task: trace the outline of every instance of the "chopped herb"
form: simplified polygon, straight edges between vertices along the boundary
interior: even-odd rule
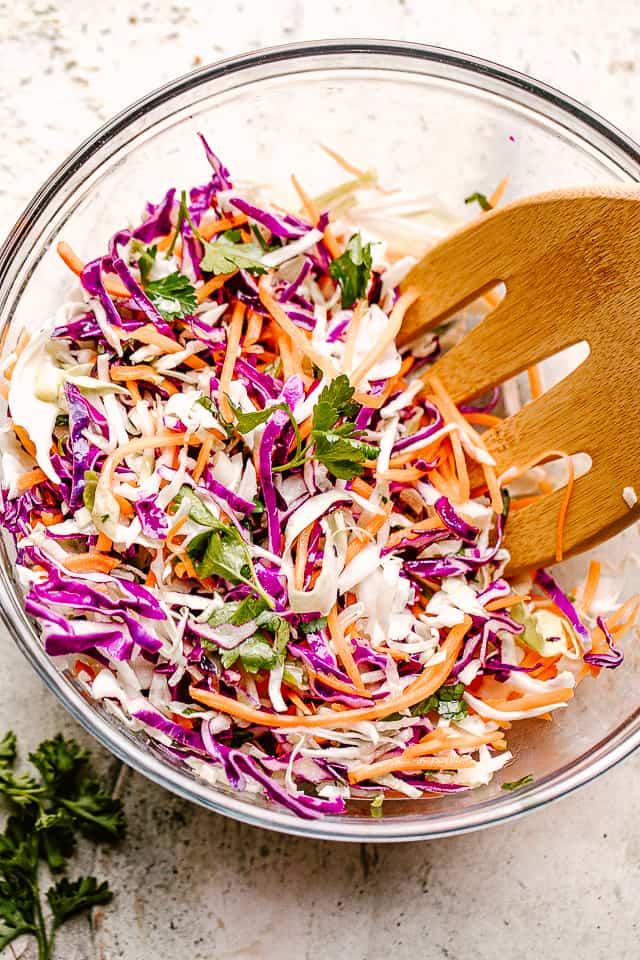
[[[237,228],[233,228],[225,231],[221,235],[222,237],[232,243],[238,243],[242,242],[242,233],[241,229]]]
[[[246,413],[227,396],[227,400],[233,411],[236,421],[236,428],[240,433],[245,434],[250,432],[266,422],[276,410],[281,410],[286,412],[289,417],[296,439],[296,457],[300,456],[302,448],[302,439],[300,434],[299,427],[292,410],[289,404],[285,402],[277,404],[259,411]]]
[[[342,308],[348,309],[359,299],[365,295],[369,281],[372,265],[371,244],[362,245],[362,236],[358,233],[351,236],[344,254],[331,263],[329,269],[330,276],[340,283]]]
[[[261,231],[256,224],[251,224],[251,230],[255,237],[263,252],[267,253],[270,249],[270,245],[266,241]]]
[[[69,419],[68,415],[64,414],[60,414],[56,416],[55,425],[57,427],[66,427],[69,423]]]
[[[186,499],[189,503],[189,518],[207,528],[205,532],[196,535],[188,542],[187,553],[193,562],[197,576],[202,580],[210,576],[218,576],[232,583],[244,583],[263,598],[269,608],[273,610],[273,602],[264,591],[258,580],[247,545],[233,525],[221,523],[189,486],[183,485],[173,502],[178,505]]]
[[[149,281],[144,284],[144,291],[164,319],[178,319],[192,314],[197,306],[197,301],[194,287],[186,276],[176,271],[155,281]]]
[[[464,199],[465,204],[469,204],[475,202],[477,202],[483,211],[489,211],[494,208],[483,193],[476,191]]]
[[[299,628],[302,633],[306,635],[318,632],[326,627],[327,623],[327,617],[318,617],[320,618],[313,619],[304,623],[300,623]]]
[[[60,735],[43,743],[28,757],[41,775],[39,781],[26,774],[16,775],[13,771],[16,755],[16,737],[10,731],[0,742],[0,791],[15,809],[0,837],[0,951],[20,935],[33,935],[37,941],[39,960],[51,960],[56,932],[70,917],[111,900],[112,894],[106,882],[100,883],[93,877],[81,877],[74,881],[62,876],[45,893],[51,915],[50,923],[45,922],[40,884],[40,861],[46,861],[49,870],[55,873],[64,869],[76,846],[78,832],[98,841],[115,841],[123,835],[125,829],[121,804],[103,791],[90,766],[88,753],[72,740],[66,740]]]
[[[263,274],[267,272],[261,261],[262,249],[258,244],[248,243],[238,244],[231,242],[223,237],[219,237],[215,242],[211,243],[204,241],[204,254],[199,265],[203,271],[213,273],[214,275],[230,273],[240,269],[255,274]]]
[[[374,797],[370,804],[370,813],[373,818],[382,818],[383,814],[382,808],[385,797],[384,793],[381,792]]]
[[[459,720],[468,715],[468,708],[466,702],[462,699],[465,687],[463,683],[458,683],[443,686],[429,697],[410,708],[411,716],[422,716],[430,712],[437,712],[441,717],[451,720]]]
[[[288,463],[273,468],[275,473],[301,466],[308,460],[315,459],[322,463],[333,476],[342,479],[351,479],[362,474],[364,461],[377,457],[378,449],[358,439],[361,432],[355,427],[355,418],[361,408],[359,404],[352,401],[354,390],[345,374],[341,374],[323,389],[313,410],[312,427],[308,442]]]
[[[534,782],[534,778],[532,774],[528,774],[516,781],[508,782],[503,783],[501,789],[511,791],[515,790],[519,788],[527,785]]]
[[[260,630],[254,635],[232,650],[222,652],[221,659],[224,667],[228,668],[239,659],[246,670],[251,673],[256,673],[261,670],[272,670],[277,666],[284,663],[288,643],[290,636],[290,630],[287,620],[270,610],[265,610],[257,616],[256,623]],[[264,630],[273,631],[273,640],[266,634]]]
[[[258,411],[245,413],[240,406],[236,404],[227,396],[227,400],[233,411],[236,421],[236,428],[241,434],[246,434],[267,422],[276,410],[282,410],[287,412],[291,417],[291,411],[288,403],[280,403]]]

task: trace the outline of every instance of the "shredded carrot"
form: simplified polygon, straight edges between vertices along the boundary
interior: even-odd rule
[[[36,454],[36,449],[26,429],[17,424],[13,423],[13,429],[18,439],[27,453],[34,457]]]
[[[108,573],[120,564],[120,560],[103,554],[90,552],[66,557],[62,564],[69,570],[73,572],[95,572]]]
[[[386,547],[390,548],[395,546],[403,540],[414,534],[418,535],[422,532],[440,529],[444,529],[445,525],[439,517],[433,517],[417,522],[393,532],[387,540]]]
[[[369,779],[377,779],[394,771],[445,770],[452,770],[473,768],[477,763],[472,758],[464,756],[453,756],[447,759],[440,757],[429,757],[423,758],[417,757],[404,759],[402,754],[367,765],[353,768],[348,775],[350,783],[356,783]]]
[[[532,694],[527,694],[520,696],[515,699],[500,699],[482,698],[482,702],[495,709],[506,712],[535,709],[542,706],[554,705],[554,704],[567,701],[573,697],[574,693],[573,688],[564,688],[547,692]]]
[[[357,494],[367,499],[370,498],[374,491],[374,488],[361,478],[355,477],[351,482],[352,488]]]
[[[567,469],[567,482],[564,495],[558,511],[556,534],[555,561],[559,562],[563,559],[564,551],[564,533],[568,508],[575,482],[575,473],[572,458],[563,450],[547,450],[520,467],[511,467],[503,474],[501,479],[503,483],[509,483],[526,473],[541,463],[553,458],[563,458]]]
[[[329,359],[314,348],[302,331],[287,315],[280,304],[272,295],[267,275],[260,277],[259,288],[260,300],[268,311],[275,322],[291,339],[292,343],[296,344],[302,353],[314,363],[331,379],[337,377],[338,371]]]
[[[151,324],[147,324],[138,328],[131,332],[131,338],[145,344],[160,347],[164,353],[175,353],[179,352],[183,349],[180,344],[168,337],[162,334]]]
[[[544,392],[544,385],[540,366],[537,364],[527,369],[527,373],[530,387],[530,391],[532,400],[538,399]]]
[[[155,574],[152,569],[149,569],[146,577],[144,582],[145,586],[153,588],[157,585],[157,580]]]
[[[307,704],[303,701],[299,695],[289,688],[287,692],[288,699],[300,710],[302,714],[308,716],[312,714],[312,711]]]
[[[7,384],[0,382],[0,396],[6,401],[8,401],[9,395],[9,388]]]
[[[236,275],[239,272],[236,270],[229,273],[216,275],[196,289],[196,299],[199,304],[203,303],[211,294],[224,286],[227,281]]]
[[[172,525],[167,534],[165,540],[165,546],[169,549],[171,549],[175,536],[177,535],[188,519],[187,514],[178,520]]]
[[[220,412],[225,421],[229,422],[234,418],[227,396],[239,351],[245,307],[242,302],[236,301],[227,334],[227,343],[224,362],[220,378],[218,391]]]
[[[191,698],[228,715],[262,726],[271,727],[300,727],[309,728],[318,727],[339,728],[363,721],[378,719],[391,713],[409,708],[432,694],[445,682],[457,657],[472,622],[470,617],[465,616],[464,622],[453,627],[449,632],[441,648],[444,657],[442,661],[430,667],[426,667],[420,676],[405,689],[402,694],[379,701],[372,707],[320,713],[309,716],[295,716],[261,711],[227,696],[193,686],[189,690]]]
[[[263,326],[263,316],[255,310],[248,310],[247,326],[245,336],[243,340],[243,349],[245,350],[257,342],[260,338]]]
[[[518,604],[529,600],[529,594],[512,594],[502,598],[497,598],[485,604],[485,609],[491,612],[510,608]]]
[[[464,417],[468,423],[491,427],[495,426],[502,423],[502,418],[491,414],[480,412],[475,412],[471,413],[465,413]]]
[[[22,493],[47,480],[47,478],[45,473],[40,469],[36,468],[21,475],[18,479],[16,484],[18,491]]]
[[[111,550],[113,545],[112,541],[104,532],[100,531],[97,538],[96,547],[96,551],[103,553],[107,553]]]
[[[391,469],[384,471],[377,472],[378,479],[402,483],[412,483],[426,475],[427,471],[414,468],[409,467],[401,469]]]
[[[388,512],[383,514],[376,513],[366,522],[354,528],[353,532],[353,538],[349,543],[345,558],[345,566],[349,564],[361,551],[368,543],[372,542],[375,537],[382,527],[388,520]]]
[[[350,376],[351,383],[355,386],[359,383],[384,354],[390,344],[394,342],[402,324],[402,321],[407,310],[419,296],[419,290],[411,288],[399,296],[389,316],[386,330],[379,336],[375,344]]]
[[[199,228],[200,233],[205,240],[209,240],[214,236],[229,230],[245,225],[248,221],[248,217],[242,213],[228,217],[215,221],[211,221],[200,225]]]
[[[46,511],[41,513],[40,519],[44,526],[50,526],[54,525],[63,521],[63,514],[59,511],[50,512]]]
[[[459,491],[459,499],[460,503],[468,502],[470,495],[470,480],[466,464],[466,460],[458,432],[455,431],[450,434],[450,441],[453,452],[456,469]]]
[[[125,382],[126,387],[129,392],[133,402],[137,404],[141,399],[141,395],[138,389],[136,382],[132,380]]]
[[[309,539],[314,523],[310,524],[302,531],[297,539],[295,563],[294,568],[294,585],[296,589],[301,590],[304,584],[304,577],[306,566]]]
[[[509,176],[505,176],[500,182],[488,199],[489,204],[493,208],[499,204],[509,183]]]
[[[405,751],[405,756],[418,756],[453,749],[469,749],[487,744],[498,746],[504,745],[504,734],[498,730],[485,734],[476,735],[468,733],[458,733],[448,736],[440,729],[435,729],[421,738],[419,742],[408,747]]]
[[[115,494],[115,498],[119,505],[122,515],[127,518],[135,517],[135,509],[129,500],[119,494]]]
[[[597,590],[600,578],[601,568],[601,562],[593,559],[590,563],[587,577],[585,582],[580,600],[580,605],[585,612],[590,610],[596,595]]]
[[[131,454],[141,452],[148,449],[181,446],[187,441],[187,433],[162,433],[155,436],[142,436],[134,439],[116,448],[106,459],[101,471],[101,479],[111,484],[116,466]]]
[[[197,483],[200,479],[208,462],[212,447],[214,438],[208,433],[202,442],[202,445],[192,474],[193,480]]]
[[[57,244],[56,250],[63,261],[77,276],[80,276],[85,266],[67,242],[62,241]],[[112,296],[124,299],[129,299],[131,295],[125,286],[118,278],[111,276],[107,276],[104,280],[104,285],[107,292]]]
[[[361,177],[365,175],[365,171],[355,166],[348,161],[339,153],[323,143],[320,143],[320,148],[340,166],[347,172],[357,177]]]
[[[128,381],[141,380],[156,383],[163,377],[155,368],[144,364],[130,366],[123,364],[121,365],[112,365],[109,372],[111,380],[118,383],[125,383]]]
[[[368,696],[366,688],[352,654],[350,642],[345,635],[338,619],[337,610],[335,604],[327,617],[327,622],[332,642],[336,653],[342,663],[356,690],[364,696]]]
[[[307,667],[307,673],[310,678],[316,680],[332,689],[352,695],[363,695],[361,691],[357,691],[353,683],[347,683],[336,678],[322,671],[317,671]],[[364,694],[368,700],[372,698],[367,694]]]
[[[321,215],[316,205],[304,190],[296,178],[292,174],[291,179],[302,205],[314,226],[317,226]],[[323,231],[323,237],[325,244],[331,255],[334,259],[338,258],[342,252],[328,224]]]

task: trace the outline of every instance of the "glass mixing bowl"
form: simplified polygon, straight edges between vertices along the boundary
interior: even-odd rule
[[[382,182],[422,193],[431,189],[448,206],[462,211],[462,199],[476,190],[489,190],[508,173],[510,197],[577,184],[640,180],[640,149],[625,136],[578,103],[518,73],[469,56],[425,46],[351,40],[279,48],[231,59],[199,70],[160,89],[121,113],[79,148],[42,187],[15,226],[0,252],[0,318],[2,331],[10,324],[9,337],[49,315],[70,288],[70,277],[54,252],[55,241],[62,237],[87,259],[103,251],[109,235],[141,210],[144,200],[158,200],[170,184],[182,187],[203,181],[205,168],[196,130],[202,130],[237,178],[253,178],[282,187],[295,170],[313,194],[336,181],[336,169],[316,144],[329,143],[356,163],[377,168]],[[10,634],[38,673],[71,713],[116,756],[166,788],[218,812],[267,828],[321,838],[377,841],[434,838],[498,823],[553,800],[595,777],[630,753],[640,743],[640,661],[628,647],[625,666],[582,684],[573,703],[551,722],[518,723],[508,736],[516,761],[501,774],[503,781],[533,773],[534,783],[513,793],[501,790],[499,779],[477,791],[437,799],[388,801],[383,819],[371,819],[367,802],[354,802],[345,817],[306,822],[261,799],[223,790],[198,780],[143,735],[132,733],[101,707],[88,701],[81,689],[45,655],[32,622],[25,616],[8,548],[2,544],[0,578],[2,618]],[[635,534],[625,534],[598,551],[618,571]]]

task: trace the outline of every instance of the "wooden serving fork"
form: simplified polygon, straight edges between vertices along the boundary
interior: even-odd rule
[[[634,488],[640,499],[640,189],[600,187],[565,190],[524,198],[484,215],[431,249],[403,281],[402,289],[417,288],[422,292],[405,317],[398,341],[408,343],[501,282],[507,286],[504,300],[431,368],[457,403],[467,402],[522,371],[572,345],[587,341],[589,357],[563,380],[483,435],[499,475],[512,466],[521,467],[548,449],[591,455],[591,470],[577,479],[569,504],[564,535],[564,555],[569,556],[594,546],[639,518],[640,504],[634,503]],[[510,573],[554,562],[557,517],[565,492],[559,489],[511,515],[507,524],[507,546],[511,553]]]

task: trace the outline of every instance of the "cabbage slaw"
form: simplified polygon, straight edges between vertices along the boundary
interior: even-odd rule
[[[374,174],[347,166],[354,179],[313,201],[294,179],[303,212],[295,214],[262,204],[256,191],[240,196],[226,168],[201,137],[212,177],[180,197],[172,188],[157,205],[147,204],[141,224],[115,234],[105,255],[85,265],[64,242],[58,252],[81,281],[72,298],[39,333],[22,336],[3,361],[8,412],[0,432],[2,525],[14,537],[26,608],[41,628],[45,650],[130,728],[145,731],[165,752],[211,782],[267,796],[304,818],[343,813],[352,797],[427,796],[463,791],[486,783],[511,760],[505,737],[512,722],[564,710],[582,678],[623,662],[618,638],[634,621],[640,601],[634,597],[614,613],[593,612],[600,570],[594,561],[576,604],[545,570],[514,584],[504,575],[509,555],[501,543],[510,510],[526,508],[532,495],[498,479],[481,431],[497,422],[498,392],[482,406],[457,408],[429,366],[461,326],[454,324],[401,350],[394,339],[417,292],[397,290],[425,239],[424,200],[404,204],[380,189]]]

